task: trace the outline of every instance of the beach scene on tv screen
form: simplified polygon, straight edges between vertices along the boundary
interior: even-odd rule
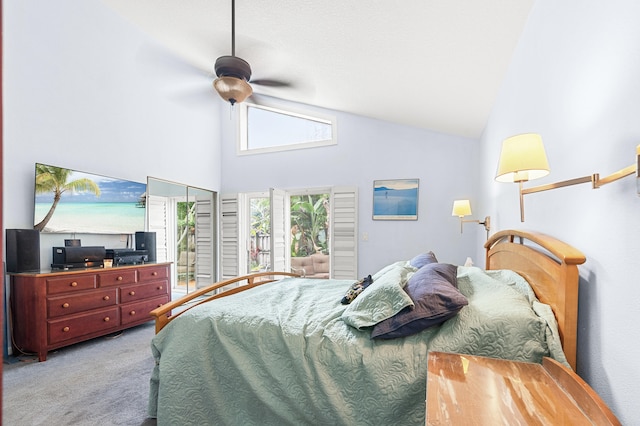
[[[81,172],[37,163],[36,166],[34,227],[42,232],[66,233],[132,234],[144,230],[146,184]]]

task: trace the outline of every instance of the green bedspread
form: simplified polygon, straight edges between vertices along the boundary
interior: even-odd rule
[[[552,351],[555,358],[564,361],[553,319],[550,329],[545,318],[549,311],[536,301],[523,279],[508,271],[486,273],[477,268],[458,267],[458,287],[470,302],[455,317],[442,324],[409,337],[390,340],[371,340],[370,329],[358,330],[349,326],[340,317],[345,308],[339,301],[353,281],[300,279],[286,279],[204,304],[188,311],[166,326],[152,341],[152,350],[157,362],[151,381],[149,413],[164,425],[424,425],[427,350],[455,352],[538,362]]]

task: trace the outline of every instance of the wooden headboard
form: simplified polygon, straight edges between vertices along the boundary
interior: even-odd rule
[[[576,371],[577,333],[579,272],[577,265],[583,264],[586,258],[580,251],[569,245],[552,237],[539,233],[514,230],[505,230],[492,235],[485,244],[486,254],[486,269],[509,269],[518,273],[528,281],[541,302],[550,305],[555,314],[564,351],[571,367]]]

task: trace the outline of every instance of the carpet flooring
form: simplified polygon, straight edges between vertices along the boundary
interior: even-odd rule
[[[45,362],[38,362],[36,356],[8,357],[3,367],[3,423],[8,426],[51,425],[76,425],[80,426],[111,425],[151,426],[156,424],[155,420],[147,417],[149,382],[154,363],[150,347],[150,341],[154,334],[154,323],[150,322],[128,330],[56,350],[49,353]]]

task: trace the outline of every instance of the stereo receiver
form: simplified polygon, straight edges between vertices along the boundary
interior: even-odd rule
[[[102,267],[104,259],[106,254],[106,250],[104,246],[71,246],[67,247],[53,247],[53,259],[52,268],[61,269],[85,268],[90,267]]]

